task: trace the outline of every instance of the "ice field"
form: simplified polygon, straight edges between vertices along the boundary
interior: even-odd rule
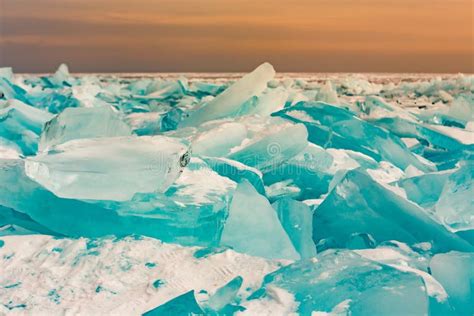
[[[0,68],[0,315],[184,315],[195,314],[218,315],[474,315],[474,75],[382,74],[277,74],[270,63],[264,63],[248,74],[71,74],[64,64],[52,75],[14,74],[10,68]]]

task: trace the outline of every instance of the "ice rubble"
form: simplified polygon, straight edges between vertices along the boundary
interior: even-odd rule
[[[359,75],[319,79],[277,78],[273,67],[267,62],[235,82],[177,78],[123,78],[112,76],[73,76],[63,64],[53,76],[15,76],[10,68],[0,68],[0,299],[0,312],[40,313],[47,311],[80,313],[211,314],[409,314],[473,314],[472,296],[474,239],[473,159],[474,141],[474,77],[462,75],[395,82]]]

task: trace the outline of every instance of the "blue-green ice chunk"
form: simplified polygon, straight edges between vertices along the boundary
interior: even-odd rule
[[[157,81],[153,81],[147,86],[146,91],[143,91],[144,95],[134,95],[134,98],[138,100],[165,100],[169,98],[181,98],[186,93],[187,89],[187,83],[184,79],[175,81],[167,81],[161,82]]]
[[[143,314],[144,316],[173,315],[232,315],[237,311],[242,309],[237,306],[232,304],[236,302],[237,294],[243,282],[243,277],[237,276],[222,287],[217,289],[215,293],[209,296],[205,291],[202,291],[196,296],[194,289],[174,298],[171,300]],[[202,297],[208,297],[205,299]]]
[[[385,160],[404,170],[411,165],[422,171],[426,172],[434,169],[433,167],[422,162],[410,152],[404,143],[397,137],[391,134],[387,131],[379,127],[364,121],[358,118],[350,111],[327,104],[319,102],[301,102],[294,106],[273,114],[290,120],[294,122],[303,123],[307,127],[309,135],[308,140],[324,148],[339,148],[352,150],[360,152],[373,158],[377,161]]]
[[[54,232],[39,224],[35,221],[31,219],[31,217],[24,213],[18,212],[10,208],[5,208],[7,207],[0,206],[0,227],[3,227],[7,225],[14,225],[22,228],[34,233],[46,234],[51,235],[58,235]]]
[[[191,162],[178,179],[165,193],[141,194],[135,196],[131,201],[121,202],[99,201],[95,202],[60,198],[27,177],[24,171],[24,162],[20,160],[0,160],[0,205],[26,214],[39,224],[57,233],[72,237],[96,237],[108,235],[124,236],[132,234],[148,236],[184,245],[215,246],[219,243],[225,217],[228,213],[229,203],[232,193],[236,186],[234,182],[218,175],[201,163]],[[207,185],[213,183],[212,188]]]
[[[270,63],[264,63],[258,67],[252,72],[243,77],[212,100],[195,111],[191,113],[189,117],[183,120],[180,125],[181,127],[190,126],[197,126],[207,121],[231,116],[236,113],[239,113],[240,108],[244,105],[244,103],[253,97],[261,94],[267,86],[267,84],[275,75],[275,71]]]
[[[441,148],[426,147],[421,144],[419,144],[409,149],[413,152],[434,163],[439,171],[451,169],[455,168],[458,163],[463,160],[472,160],[474,157],[474,145],[468,145],[463,147],[456,150],[448,150]]]
[[[262,176],[261,172],[257,169],[247,166],[237,161],[225,158],[207,157],[203,157],[203,159],[209,167],[222,176],[227,177],[234,181],[238,183],[245,179],[252,184],[259,194],[265,195],[265,190],[264,185],[262,180]]]
[[[280,123],[281,124],[270,125],[270,127],[247,142],[242,143],[239,147],[233,149],[228,158],[241,162],[249,166],[254,167],[262,171],[267,171],[275,168],[287,160],[295,156],[307,147],[308,143],[307,141],[308,133],[304,125],[300,124]]]
[[[72,91],[68,90],[62,90],[58,91],[47,89],[48,90],[29,94],[28,101],[35,107],[46,110],[51,113],[57,114],[68,108],[73,108],[78,107],[82,104],[79,100],[74,97]]]
[[[279,182],[290,180],[292,184],[297,186],[300,190],[301,195],[299,199],[315,198],[327,192],[333,174],[329,171],[334,160],[332,155],[320,147],[310,143],[302,152],[281,164],[281,165],[264,173],[263,178],[266,185],[272,185]]]
[[[299,261],[278,270],[265,276],[262,288],[253,294],[252,298],[264,297],[273,292],[275,288],[284,290],[294,295],[294,299],[298,303],[296,312],[301,315],[310,315],[314,312],[321,312],[348,315],[426,315],[432,307],[424,281],[418,274],[404,271],[365,258],[349,250],[329,250],[319,254],[316,258]]]
[[[128,114],[125,119],[133,131],[135,133],[140,136],[150,135],[154,135],[158,134],[162,131],[161,126],[163,117],[168,113],[164,111],[158,111],[156,112],[152,112],[132,113]]]
[[[136,96],[139,95],[146,95],[152,92],[151,89],[151,85],[155,86],[159,85],[163,83],[163,81],[158,81],[158,82],[154,84],[153,80],[149,78],[145,78],[143,79],[139,79],[131,81],[126,87],[127,90],[131,93]]]
[[[457,150],[466,146],[462,142],[427,125],[421,124],[398,117],[388,117],[386,118],[381,118],[374,120],[369,120],[373,123],[390,131],[395,135],[402,137],[415,138],[424,143],[449,150]]]
[[[422,208],[398,195],[375,181],[365,172],[355,169],[348,172],[329,194],[321,205],[317,208],[313,217],[313,239],[316,244],[327,239],[332,239],[336,246],[343,247],[348,241],[352,233],[368,233],[378,242],[389,240],[397,240],[411,244],[430,241],[433,245],[433,251],[438,252],[454,250],[467,251],[472,251],[474,247],[445,228],[429,216]]]
[[[130,128],[122,119],[119,113],[115,111],[110,107],[104,106],[105,107],[83,108],[70,108],[66,109],[61,113],[45,124],[44,129],[41,135],[39,146],[40,151],[48,150],[54,146],[76,139],[127,136],[131,136],[132,132]]]
[[[324,149],[314,144],[310,143],[302,152],[277,167],[265,172],[263,177],[264,181],[267,186],[272,185],[278,182],[289,181],[300,189],[300,194],[298,199],[313,199],[327,193],[329,188],[330,183],[337,171],[348,170],[360,167],[374,169],[378,167],[378,163],[371,158],[357,152],[348,151],[340,149]]]
[[[449,300],[453,307],[456,315],[474,315],[474,253],[468,253],[454,252],[435,255],[432,259],[430,265],[431,272],[434,278],[442,284],[449,296]]]
[[[201,305],[208,314],[227,315],[227,311],[235,310],[235,308],[232,304],[236,303],[237,295],[241,287],[243,282],[243,278],[241,276],[237,276],[230,281],[222,287],[218,288],[209,298],[206,302],[201,302]]]
[[[296,260],[300,258],[291,241],[281,224],[275,211],[266,198],[258,193],[251,184],[245,180],[238,185],[233,197],[230,208],[228,217],[226,220],[221,239],[221,245],[231,246],[234,250],[251,255],[272,259],[285,259]]]
[[[193,139],[192,144],[194,154],[203,156],[220,157],[228,155],[233,147],[239,146],[247,136],[247,129],[244,124],[237,122],[221,122],[223,123],[207,125],[200,128],[198,135]]]
[[[462,163],[461,167],[449,176],[449,177],[443,188],[439,198],[434,208],[436,218],[442,223],[455,232],[469,230],[474,230],[474,161],[467,161]]]
[[[143,316],[163,316],[174,315],[179,316],[200,315],[204,315],[204,312],[198,303],[195,297],[194,291],[193,290],[172,299],[164,304],[157,307],[144,313]]]
[[[290,238],[295,248],[303,259],[314,257],[316,254],[316,248],[312,238],[312,219],[313,213],[309,206],[301,202],[289,198],[285,198],[279,200],[272,204],[273,207],[276,211],[280,222]]]
[[[424,174],[400,180],[392,185],[405,189],[404,190],[408,199],[416,203],[426,209],[431,209],[438,200],[442,192],[444,186],[452,171],[443,171],[441,172],[437,172]]]
[[[0,78],[0,100],[4,99],[8,100],[15,99],[29,105],[31,104],[28,98],[28,94],[25,90],[20,87],[16,85],[15,85],[5,78],[1,77]]]
[[[296,185],[295,185],[291,179],[277,182],[265,187],[266,195],[271,203],[283,198],[287,198],[300,199],[302,193],[300,188]]]
[[[0,137],[1,137],[15,143],[22,151],[23,155],[32,155],[37,151],[39,136],[46,122],[52,119],[53,116],[47,112],[37,109],[16,100],[10,100],[5,103],[0,105]]]

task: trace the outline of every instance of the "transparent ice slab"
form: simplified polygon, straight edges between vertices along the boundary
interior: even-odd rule
[[[159,136],[152,136],[132,137],[119,137],[84,139],[73,140],[54,147],[50,151],[41,153],[26,160],[25,169],[28,176],[39,183],[59,197],[80,199],[125,201],[130,199],[137,193],[164,192],[178,177],[189,161],[188,145],[176,139]]]

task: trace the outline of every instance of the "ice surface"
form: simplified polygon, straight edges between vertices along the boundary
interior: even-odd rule
[[[185,247],[164,243],[156,239],[131,237],[123,238],[78,239],[58,238],[42,235],[0,237],[0,262],[2,269],[0,279],[2,303],[0,309],[1,313],[22,313],[47,314],[52,312],[59,313],[81,313],[89,315],[105,314],[138,315],[162,305],[176,297],[193,290],[197,293],[203,290],[213,294],[233,279],[240,277],[244,280],[241,287],[251,292],[260,286],[263,276],[277,269],[277,264],[259,258],[237,253],[231,250],[203,258],[193,257],[196,247]],[[2,304],[12,306],[25,305],[20,307],[10,310]],[[158,287],[152,286],[157,280],[161,280],[162,285]],[[57,293],[55,301],[48,293]]]
[[[265,63],[249,74],[114,74],[74,75],[62,64],[53,75],[13,74],[10,68],[0,68],[0,314],[161,314],[336,315],[355,314],[472,315],[472,256],[474,252],[473,199],[474,117],[474,75],[352,74],[286,74],[276,76],[271,64]]]

